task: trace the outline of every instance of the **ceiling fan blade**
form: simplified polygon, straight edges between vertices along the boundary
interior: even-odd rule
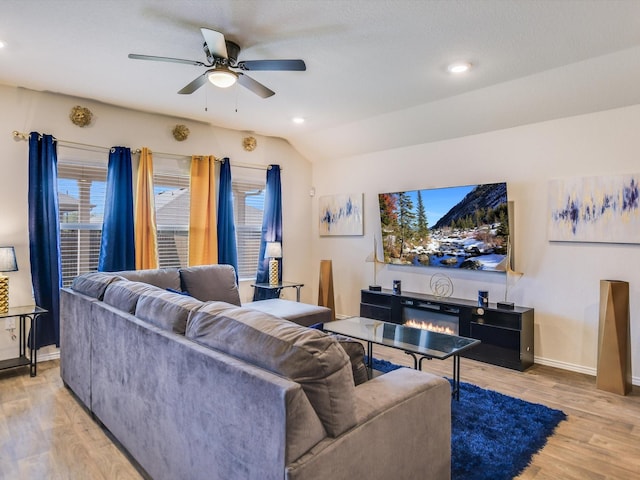
[[[238,72],[238,83],[247,88],[256,94],[263,98],[267,98],[276,94],[274,92],[262,84],[244,74]]]
[[[221,57],[227,59],[228,57],[224,34],[207,28],[202,27],[201,31],[210,53],[215,57]]]
[[[197,66],[207,66],[207,65],[199,61],[166,57],[153,56],[145,55],[133,54],[129,54],[127,58],[134,59],[143,60],[160,61],[176,63],[180,63],[192,65]]]
[[[208,73],[212,70],[209,70],[197,77],[191,82],[184,87],[176,93],[181,94],[190,94],[194,92],[201,87],[206,83],[208,78]]]
[[[238,63],[238,68],[251,71],[267,70],[274,71],[306,71],[306,65],[303,60],[295,59],[291,59],[289,60],[256,60],[242,61]]]

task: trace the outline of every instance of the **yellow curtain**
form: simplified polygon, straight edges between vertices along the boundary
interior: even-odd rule
[[[140,159],[137,173],[135,207],[135,235],[136,269],[153,269],[158,268],[158,249],[153,184],[153,176],[152,153],[148,148],[143,147],[140,155]]]
[[[218,263],[216,213],[215,176],[215,156],[193,156],[191,164],[190,191],[189,249],[189,265],[194,266],[199,265],[214,264]]]

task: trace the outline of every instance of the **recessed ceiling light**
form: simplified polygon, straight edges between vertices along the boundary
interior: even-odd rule
[[[4,48],[6,45],[3,41],[0,40],[0,48]]]
[[[467,62],[458,62],[450,64],[447,68],[448,72],[455,74],[459,74],[464,73],[470,70],[471,66],[471,64]]]
[[[292,121],[297,124],[301,124],[305,122],[305,119],[301,117],[296,117],[292,118]]]

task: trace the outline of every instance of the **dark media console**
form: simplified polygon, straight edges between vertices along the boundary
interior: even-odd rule
[[[534,309],[516,306],[511,309],[498,309],[494,303],[482,308],[477,306],[477,302],[463,299],[435,297],[431,295],[407,292],[395,294],[390,290],[384,289],[380,291],[361,290],[360,316],[401,324],[417,319],[421,321],[441,325],[441,328],[452,328],[455,335],[482,340],[481,344],[461,354],[464,357],[517,370],[523,371],[532,365],[534,360]]]

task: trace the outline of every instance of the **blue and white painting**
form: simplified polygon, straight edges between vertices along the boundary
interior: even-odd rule
[[[358,194],[344,194],[323,196],[319,197],[319,235],[324,236],[363,235],[363,193]]]
[[[550,181],[549,196],[550,215],[549,213],[548,233],[550,241],[605,242],[610,243],[640,243],[640,207],[639,188],[640,174],[609,176],[554,180]]]

